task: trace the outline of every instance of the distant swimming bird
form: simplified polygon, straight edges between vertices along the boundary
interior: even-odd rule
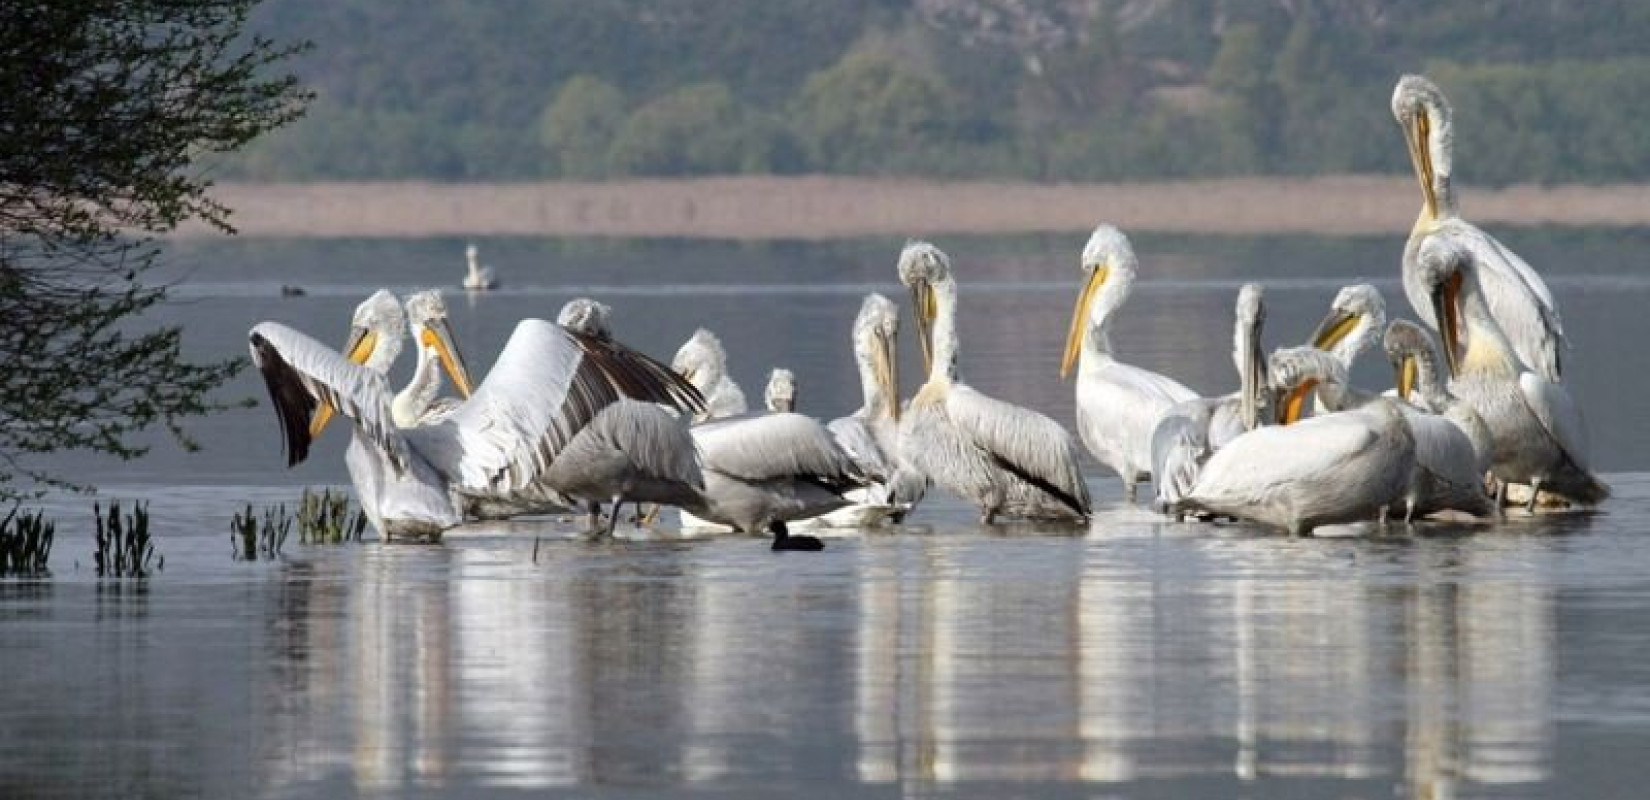
[[[776,368],[771,371],[769,381],[764,393],[765,407],[772,412],[788,412],[796,410],[797,388],[794,373],[788,369]]]
[[[483,266],[479,264],[477,247],[472,243],[466,246],[467,272],[462,281],[463,288],[470,291],[483,291],[495,289],[500,285],[495,277],[491,266]]]
[[[1089,276],[1074,309],[1061,369],[1064,378],[1077,363],[1076,412],[1080,439],[1100,462],[1115,470],[1124,483],[1127,500],[1135,500],[1137,482],[1151,479],[1153,431],[1174,405],[1197,399],[1197,394],[1172,378],[1118,361],[1113,354],[1108,333],[1111,317],[1129,296],[1136,275],[1137,261],[1128,239],[1112,225],[1101,225],[1095,229],[1082,252],[1081,267]]]
[[[727,373],[727,355],[719,339],[707,329],[699,328],[678,350],[672,362],[672,368],[696,387],[705,398],[708,418],[721,418],[745,413],[748,409],[744,393]]]
[[[1549,380],[1522,363],[1487,304],[1476,251],[1451,237],[1429,237],[1422,242],[1413,260],[1416,280],[1442,330],[1442,347],[1451,373],[1450,392],[1474,408],[1490,430],[1493,443],[1491,471],[1503,482],[1531,484],[1529,508],[1533,510],[1539,492],[1545,490],[1574,503],[1595,504],[1609,497],[1609,489],[1589,471],[1585,422],[1563,385]]]
[[[1402,130],[1423,195],[1422,210],[1406,244],[1403,257],[1403,281],[1406,294],[1418,317],[1435,331],[1441,330],[1421,276],[1417,259],[1422,243],[1429,238],[1444,237],[1455,247],[1469,251],[1477,268],[1486,315],[1500,328],[1512,354],[1537,375],[1554,384],[1562,380],[1561,355],[1567,345],[1555,299],[1539,274],[1526,262],[1493,237],[1460,217],[1452,185],[1453,130],[1452,109],[1442,90],[1424,76],[1406,75],[1397,82],[1391,102],[1392,111]]]
[[[1075,442],[1059,424],[1037,412],[988,397],[962,382],[957,367],[958,341],[956,330],[957,287],[946,255],[930,243],[917,241],[906,244],[898,263],[899,279],[910,289],[923,353],[929,364],[929,377],[911,401],[901,425],[899,451],[922,475],[980,508],[982,524],[991,524],[1000,514],[1038,519],[1086,520],[1090,511],[1089,492],[1079,470]]]

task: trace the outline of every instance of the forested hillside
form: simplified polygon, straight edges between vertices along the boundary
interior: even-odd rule
[[[1650,4],[1643,0],[1422,2],[1418,0],[505,0],[421,3],[386,0],[267,0],[254,23],[265,36],[313,41],[298,70],[318,95],[308,117],[220,170],[225,177],[277,180],[342,179],[508,180],[808,172],[1019,178],[1048,181],[1403,170],[1406,156],[1387,106],[1393,83],[1402,72],[1425,71],[1443,86],[1457,106],[1458,177],[1475,183],[1642,180],[1650,174]]]

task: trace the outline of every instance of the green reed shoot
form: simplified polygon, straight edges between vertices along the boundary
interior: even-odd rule
[[[334,544],[360,542],[368,523],[367,517],[360,510],[352,509],[348,493],[341,491],[335,494],[329,488],[315,493],[306,487],[300,499],[297,517],[300,540],[304,544]]]
[[[28,576],[45,574],[55,532],[55,523],[44,519],[44,511],[25,512],[20,515],[18,507],[14,507],[0,523],[0,576],[11,575]]]
[[[265,507],[260,518],[249,503],[244,512],[237,512],[231,520],[231,544],[236,558],[255,562],[261,553],[266,560],[273,559],[279,555],[292,527],[293,519],[282,504],[275,507]]]
[[[131,512],[123,515],[118,501],[112,501],[108,513],[104,514],[99,504],[94,504],[94,519],[96,523],[94,561],[98,576],[127,577],[146,577],[153,567],[164,568],[164,557],[157,559],[154,543],[149,531],[149,516],[146,503],[135,503]]]

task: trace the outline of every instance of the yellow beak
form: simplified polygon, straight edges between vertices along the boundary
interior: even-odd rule
[[[1332,310],[1321,323],[1314,333],[1312,343],[1314,347],[1323,350],[1330,350],[1348,336],[1359,325],[1360,317],[1340,310]]]
[[[1077,300],[1070,325],[1060,373],[1062,379],[1066,377],[1077,360],[1088,322],[1088,309],[1094,297],[1106,281],[1109,273],[1109,267],[1102,265],[1091,270],[1089,277]]]
[[[879,332],[876,336],[876,342],[872,352],[872,365],[874,374],[881,388],[886,404],[887,411],[891,419],[897,421],[899,417],[899,389],[897,363],[894,353],[894,343],[892,338]]]
[[[1279,422],[1284,425],[1289,425],[1301,419],[1306,401],[1311,394],[1317,383],[1317,379],[1307,379],[1290,391],[1282,406]]]
[[[1414,355],[1404,355],[1397,370],[1397,392],[1399,399],[1407,401],[1417,382],[1418,368]]]
[[[1430,120],[1426,110],[1418,111],[1410,130],[1406,132],[1412,162],[1423,193],[1424,210],[1422,215],[1428,220],[1435,220],[1438,216],[1438,204],[1434,184],[1434,169],[1429,141],[1430,131]]]
[[[444,370],[466,399],[472,395],[473,387],[467,369],[451,332],[444,321],[437,320],[425,324],[424,329],[421,334],[421,342],[437,351]]]
[[[352,363],[359,365],[364,364],[376,349],[378,338],[376,333],[365,327],[353,327],[345,349],[345,356]],[[318,404],[312,417],[309,428],[309,435],[312,440],[319,436],[336,414],[336,410],[329,404],[323,401]]]
[[[916,317],[918,336],[924,360],[925,369],[932,370],[932,324],[937,315],[937,302],[932,288],[926,280],[919,280],[910,288],[913,305],[913,310]]]

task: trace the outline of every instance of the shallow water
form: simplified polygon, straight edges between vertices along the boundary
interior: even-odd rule
[[[1593,426],[1596,456],[1618,493],[1600,512],[1513,518],[1499,525],[1334,530],[1317,539],[1284,539],[1247,526],[1182,526],[1122,505],[1117,480],[1088,465],[1100,512],[1087,531],[978,528],[968,507],[937,497],[901,531],[844,534],[820,554],[770,553],[761,539],[632,532],[619,542],[589,542],[555,519],[459,529],[438,546],[287,546],[277,561],[233,562],[226,523],[244,504],[292,503],[301,485],[342,482],[341,433],[297,469],[286,471],[268,407],[226,413],[195,427],[206,450],[186,455],[167,447],[135,464],[63,460],[110,498],[148,499],[166,567],[147,581],[100,581],[90,571],[89,498],[52,497],[61,528],[49,580],[0,584],[0,794],[7,796],[658,796],[684,790],[742,795],[1545,797],[1637,796],[1650,774],[1650,584],[1638,521],[1650,507],[1641,376],[1615,372],[1650,326],[1638,313],[1650,290],[1634,259],[1641,234],[1514,232],[1505,238],[1549,274],[1575,344],[1569,379]],[[666,359],[698,323],[716,328],[733,352],[735,375],[755,398],[770,365],[797,370],[804,409],[829,417],[857,404],[845,333],[865,290],[905,299],[891,274],[898,242],[803,245],[537,243],[501,240],[481,244],[507,291],[469,301],[452,294],[457,333],[479,375],[520,316],[550,316],[570,293],[592,293],[614,304],[619,336]],[[1406,309],[1387,240],[1138,240],[1145,276],[1124,315],[1118,348],[1205,391],[1230,389],[1230,302],[1241,279],[1266,279],[1270,345],[1304,338],[1341,282],[1376,275],[1394,314]],[[409,287],[456,281],[461,241],[195,244],[174,253],[183,281],[167,314],[187,325],[189,345],[205,357],[238,354],[252,322],[276,317],[341,344],[352,305],[378,284]],[[975,386],[1070,420],[1072,387],[1055,378],[1082,237],[945,241],[963,281],[963,370]],[[914,345],[906,343],[904,385],[918,383]],[[1371,387],[1389,378],[1374,362],[1357,373]],[[305,298],[276,297],[280,283],[304,285]],[[254,375],[230,391],[262,397]]]

